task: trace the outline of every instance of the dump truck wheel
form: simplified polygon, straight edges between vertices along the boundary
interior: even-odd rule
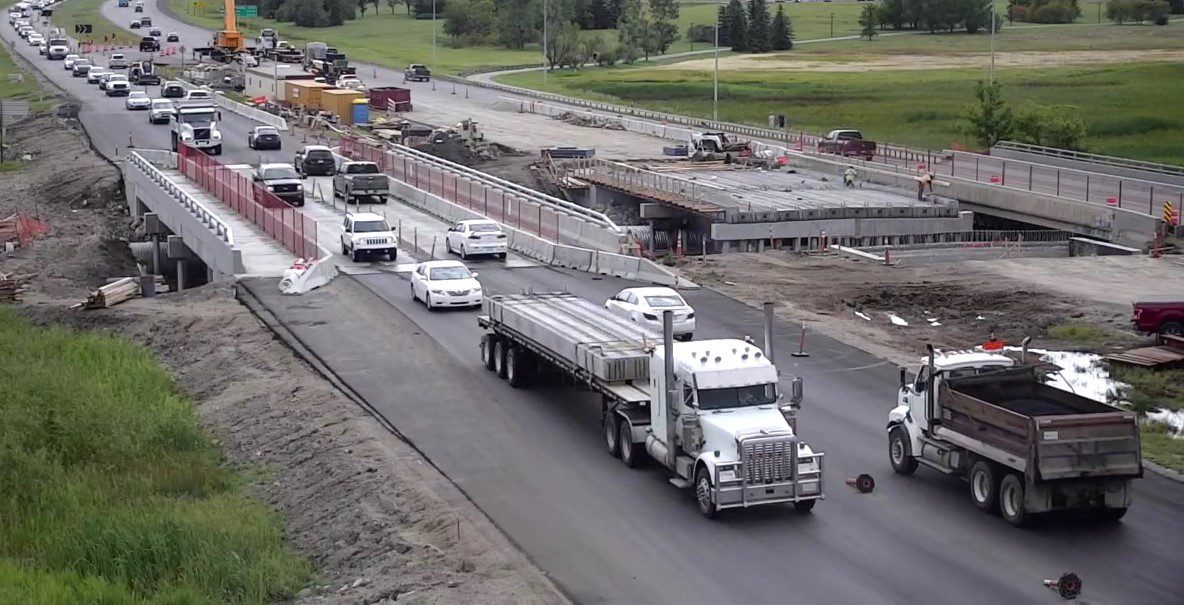
[[[1014,526],[1024,526],[1029,518],[1025,505],[1025,489],[1022,477],[1014,473],[1009,473],[1003,479],[999,487],[999,510],[1002,517]]]
[[[999,501],[998,495],[1000,482],[997,469],[992,463],[980,459],[973,463],[968,477],[970,496],[974,505],[982,511],[990,513],[994,512]]]
[[[913,475],[918,465],[916,460],[911,453],[911,445],[904,427],[896,426],[889,432],[889,453],[891,465],[896,473],[908,476]]]

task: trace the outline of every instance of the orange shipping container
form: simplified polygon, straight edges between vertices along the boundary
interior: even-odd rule
[[[365,93],[356,90],[342,89],[330,89],[321,91],[321,109],[338,117],[339,123],[344,124],[352,124],[352,105],[353,101],[366,98]]]
[[[310,80],[291,80],[284,83],[286,101],[293,106],[316,111],[322,109],[322,93],[332,87],[327,84]]]

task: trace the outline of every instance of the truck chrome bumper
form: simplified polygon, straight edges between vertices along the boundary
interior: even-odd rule
[[[809,456],[796,458],[795,473],[789,480],[764,483],[749,483],[743,480],[733,483],[723,483],[716,487],[716,504],[718,509],[737,508],[820,499],[824,499],[823,472],[823,453],[816,453]],[[802,465],[809,465],[812,470],[806,471],[800,470]]]

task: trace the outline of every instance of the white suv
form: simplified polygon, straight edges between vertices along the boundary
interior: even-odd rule
[[[387,255],[390,261],[395,261],[397,253],[397,237],[383,216],[373,213],[347,213],[345,217],[341,239],[342,254],[350,256],[351,260],[356,262],[364,255],[368,254]]]

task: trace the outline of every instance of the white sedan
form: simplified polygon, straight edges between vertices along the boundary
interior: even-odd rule
[[[674,335],[677,340],[691,340],[696,326],[694,310],[674,289],[663,287],[638,287],[623,290],[604,303],[606,308],[626,318],[660,332],[662,331],[662,313],[667,310],[673,311],[673,327]]]
[[[448,229],[446,236],[446,248],[448,252],[459,254],[464,260],[471,255],[487,254],[505,258],[507,251],[507,237],[497,222],[489,220],[463,220]]]
[[[479,274],[470,271],[464,264],[458,261],[442,260],[421,263],[411,275],[411,288],[413,300],[421,300],[430,311],[440,307],[472,307],[481,305],[483,294],[481,285],[476,279]]]
[[[125,108],[128,110],[146,110],[151,108],[152,104],[152,100],[146,92],[142,91],[131,91],[125,101]]]

